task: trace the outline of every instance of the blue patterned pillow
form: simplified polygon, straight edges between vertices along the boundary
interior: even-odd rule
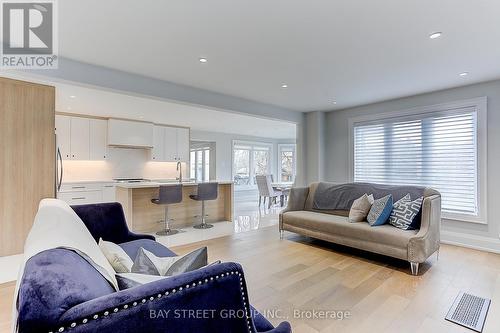
[[[411,229],[412,223],[415,218],[419,212],[423,201],[423,197],[420,197],[413,201],[411,201],[410,193],[406,195],[406,196],[394,203],[393,209],[390,215],[389,219],[389,223],[394,226],[401,229],[406,230]]]
[[[372,226],[377,226],[385,224],[391,213],[393,204],[393,198],[390,194],[382,198],[375,200],[368,214],[367,219],[368,223]]]

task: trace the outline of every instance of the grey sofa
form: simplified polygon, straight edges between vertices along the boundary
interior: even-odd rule
[[[413,275],[417,275],[419,264],[424,262],[430,255],[439,250],[440,242],[441,196],[439,192],[430,188],[410,186],[393,186],[363,183],[343,184],[349,191],[341,191],[345,207],[332,207],[338,209],[318,209],[317,187],[323,188],[328,187],[328,183],[313,183],[309,187],[297,188],[292,188],[286,209],[280,213],[279,222],[280,235],[283,239],[283,230],[359,249],[405,260],[410,262],[411,271]],[[424,197],[421,210],[415,219],[420,219],[420,228],[415,230],[401,230],[389,224],[371,227],[368,223],[360,222],[350,223],[348,220],[349,208],[353,201],[366,192],[374,194],[376,199],[388,194],[393,194],[394,203],[407,193],[417,193]],[[340,185],[331,184],[332,187]]]

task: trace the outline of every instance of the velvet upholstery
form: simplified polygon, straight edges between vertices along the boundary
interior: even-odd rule
[[[291,333],[291,327],[285,321],[275,328],[267,319],[250,307],[242,267],[235,263],[225,263],[209,265],[200,269],[117,292],[93,266],[74,251],[67,249],[51,249],[38,254],[27,261],[21,280],[17,306],[19,311],[18,326],[20,333],[48,332],[58,332],[62,327],[64,332],[144,332],[209,333],[250,332]],[[96,241],[100,237],[115,242],[126,241],[119,245],[134,259],[139,248],[143,247],[159,256],[175,256],[175,253],[148,237],[130,233],[126,225],[121,205],[117,204],[78,205],[73,207],[88,227]],[[162,316],[152,316],[152,311],[163,314]],[[245,315],[247,311],[252,316],[247,320]],[[106,225],[111,226],[111,231],[106,229]]]
[[[75,205],[71,206],[76,213],[82,220],[89,230],[96,242],[102,237],[104,241],[109,241],[117,244],[139,239],[148,239],[155,240],[155,237],[150,235],[136,234],[129,231],[121,204],[116,202],[114,203],[88,204],[84,205]]]
[[[115,290],[92,265],[75,252],[67,249],[52,249],[40,253],[27,261],[21,283],[18,301],[20,324],[20,332],[49,332],[52,327],[66,311],[76,305],[102,296],[113,294]]]

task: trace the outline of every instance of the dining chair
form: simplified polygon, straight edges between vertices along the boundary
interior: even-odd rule
[[[271,206],[273,201],[275,202],[277,197],[280,197],[281,200],[283,200],[283,192],[272,187],[272,175],[257,175],[255,176],[259,194],[259,208],[262,202],[262,198],[264,198],[264,206],[266,203],[266,198],[269,198],[268,207],[269,209]]]

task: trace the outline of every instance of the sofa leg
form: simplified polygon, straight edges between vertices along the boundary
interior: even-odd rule
[[[418,275],[419,265],[419,263],[411,262],[410,261],[411,273],[411,274],[415,276]]]
[[[436,261],[439,261],[439,257],[440,249],[438,248],[436,252]]]
[[[280,240],[283,240],[284,234],[284,230],[279,229],[281,230],[279,231],[280,233]]]

